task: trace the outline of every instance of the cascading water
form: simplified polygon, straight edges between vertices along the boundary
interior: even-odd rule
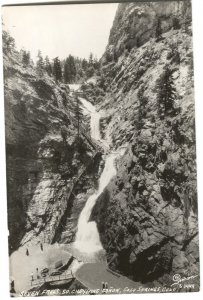
[[[85,205],[80,215],[78,223],[78,231],[76,235],[75,247],[83,253],[88,253],[97,252],[103,249],[100,240],[99,235],[96,224],[94,221],[89,222],[89,218],[90,218],[92,210],[99,196],[103,191],[110,181],[116,174],[116,169],[114,163],[116,158],[119,154],[111,154],[106,158],[105,166],[100,178],[99,183],[99,188],[94,194],[90,196]]]
[[[89,102],[86,100],[82,98],[79,98],[85,109],[89,114],[90,112],[91,121],[90,119],[91,136],[94,139],[98,141],[101,141],[100,126],[100,120],[101,116],[100,115],[96,110],[94,106]]]
[[[105,161],[105,165],[102,173],[99,180],[99,187],[97,191],[92,195],[88,199],[79,217],[78,224],[78,230],[76,235],[76,239],[74,244],[74,248],[78,250],[80,253],[90,255],[97,253],[103,249],[97,228],[96,222],[92,221],[89,221],[91,214],[93,208],[98,198],[104,190],[110,181],[116,174],[115,159],[118,157],[119,153],[112,153],[107,156]],[[90,114],[91,120],[90,125],[91,123],[91,137],[96,140],[99,141],[106,147],[105,141],[101,139],[100,130],[100,115],[92,104],[86,100],[82,98],[80,100],[83,105],[85,110]]]

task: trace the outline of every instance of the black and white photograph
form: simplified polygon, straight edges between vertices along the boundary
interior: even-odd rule
[[[9,5],[2,6],[2,35],[6,152],[7,203],[8,225],[9,289],[11,297],[135,294],[154,293],[176,293],[199,292],[200,286],[198,217],[196,154],[192,11],[191,0],[137,0],[116,2],[102,1],[52,3]]]

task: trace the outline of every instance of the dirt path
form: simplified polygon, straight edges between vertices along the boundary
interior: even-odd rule
[[[28,246],[29,256],[26,255],[26,251],[27,247],[25,246],[21,247],[10,256],[10,267],[11,265],[10,273],[10,277],[14,279],[15,283],[15,287],[16,293],[18,293],[24,290],[27,290],[31,288],[31,274],[33,271],[34,279],[36,279],[37,273],[36,268],[38,268],[39,272],[45,267],[49,268],[49,270],[54,268],[56,262],[60,260],[64,263],[67,262],[71,255],[66,251],[62,250],[63,245],[57,244],[51,245],[47,244],[43,244],[43,252],[41,249],[39,243],[38,245]]]

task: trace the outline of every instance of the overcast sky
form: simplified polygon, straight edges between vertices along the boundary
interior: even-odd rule
[[[5,29],[9,30],[10,34],[15,38],[17,49],[25,48],[26,50],[30,50],[32,58],[35,60],[39,48],[42,52],[43,56],[47,55],[51,58],[58,56],[62,59],[66,57],[70,54],[83,58],[88,58],[91,51],[99,59],[104,52],[108,41],[109,34],[118,4],[110,3],[108,4],[59,5],[35,6],[7,7],[3,7],[3,20]]]

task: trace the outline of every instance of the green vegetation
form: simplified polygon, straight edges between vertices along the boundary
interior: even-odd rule
[[[158,41],[161,39],[162,31],[161,24],[161,20],[162,19],[158,18],[156,27],[155,36],[157,41]]]
[[[3,31],[2,35],[3,43],[3,52],[5,53],[9,52],[13,49],[15,48],[15,42],[14,38],[12,38],[8,32],[4,31]]]
[[[171,70],[167,67],[166,67],[159,81],[158,87],[159,91],[158,92],[158,111],[160,118],[160,119],[164,119],[165,117],[166,116],[175,114],[175,108],[174,104],[176,99],[176,92],[173,81],[172,74]]]
[[[57,57],[55,58],[54,59],[53,70],[53,74],[56,82],[60,81],[61,83],[62,79],[62,70],[60,61],[58,57]]]
[[[39,49],[37,57],[38,59],[36,65],[36,69],[40,76],[42,76],[44,69],[44,62],[41,51]]]
[[[96,57],[95,58],[91,52],[88,60],[79,58],[72,55],[69,55],[65,60],[60,60],[59,57],[54,58],[52,63],[47,55],[44,60],[40,49],[38,53],[38,58],[36,63],[36,67],[40,75],[47,73],[49,76],[53,76],[56,82],[61,82],[67,84],[71,84],[84,81],[99,73],[100,64]]]
[[[30,63],[30,52],[28,51],[22,50],[22,62],[24,66],[28,66]]]

